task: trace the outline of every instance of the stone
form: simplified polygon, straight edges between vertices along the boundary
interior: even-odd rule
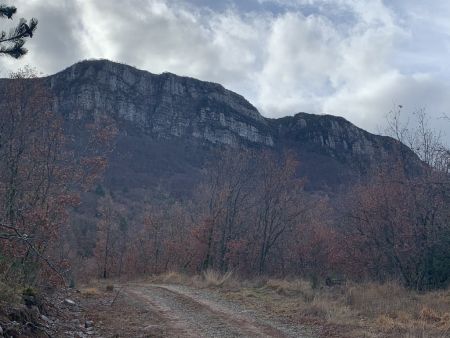
[[[73,300],[69,299],[65,299],[64,302],[66,304],[71,306],[75,306],[76,304]]]
[[[48,316],[42,315],[41,315],[41,319],[48,323],[52,323],[54,322],[47,317]]]
[[[94,322],[90,320],[86,320],[88,321],[85,321],[85,328],[92,328],[94,324]]]

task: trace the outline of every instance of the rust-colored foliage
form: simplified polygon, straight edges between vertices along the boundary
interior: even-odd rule
[[[63,242],[59,240],[61,235],[66,232],[68,225],[69,210],[80,203],[79,192],[81,187],[91,184],[101,173],[105,165],[105,159],[99,154],[92,156],[88,155],[81,159],[73,152],[63,130],[61,117],[54,113],[52,97],[44,81],[35,77],[31,69],[28,68],[12,75],[12,80],[2,93],[0,112],[0,202],[1,206],[0,217],[0,255],[7,257],[7,262],[0,267],[0,271],[5,279],[12,279],[20,283],[34,283],[37,279],[62,282],[66,280],[67,262],[66,249]]]
[[[346,258],[350,262],[347,266],[351,273],[361,275],[362,271],[370,278],[380,280],[396,277],[402,280],[406,286],[419,289],[434,287],[446,282],[450,276],[448,269],[444,267],[449,261],[445,255],[450,242],[448,185],[440,174],[433,172],[429,174],[412,177],[406,175],[401,164],[388,168],[383,168],[376,174],[371,182],[357,186],[352,191],[345,224],[343,230]]]

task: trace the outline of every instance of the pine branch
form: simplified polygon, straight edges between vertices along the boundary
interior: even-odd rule
[[[38,22],[37,19],[33,18],[30,20],[30,24],[28,25],[26,20],[22,18],[19,23],[17,27],[6,37],[6,33],[2,32],[0,36],[0,43],[15,41],[15,40],[29,37],[32,38],[34,32],[37,27]]]
[[[12,16],[17,12],[17,8],[13,6],[0,5],[0,18],[8,17],[6,18],[11,19],[12,19]]]
[[[38,22],[35,18],[32,18],[29,23],[29,25],[25,19],[21,19],[17,27],[8,35],[3,31],[0,33],[0,54],[5,54],[11,56],[15,58],[19,58],[26,54],[28,50],[23,47],[25,43],[25,38],[32,38],[34,32],[37,27]],[[2,46],[1,44],[6,44]]]
[[[0,54],[4,54],[8,55],[17,59],[21,57],[27,53],[27,49],[23,47],[23,46],[25,42],[23,39],[19,39],[13,43],[6,46],[1,46],[0,49]]]

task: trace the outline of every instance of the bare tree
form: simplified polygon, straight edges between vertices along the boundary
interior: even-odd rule
[[[381,279],[399,276],[406,286],[418,289],[424,289],[445,286],[450,280],[450,249],[450,180],[448,168],[450,153],[442,141],[441,134],[433,130],[430,125],[430,119],[423,109],[414,114],[416,125],[401,123],[401,107],[388,118],[389,133],[400,142],[404,142],[415,152],[422,162],[421,170],[412,174],[406,170],[409,158],[401,156],[396,163],[386,164],[375,173],[371,181],[363,183],[352,190],[349,199],[347,225],[343,230],[348,237],[345,242],[348,246],[354,268],[367,272],[372,278]]]
[[[207,168],[206,181],[202,186],[198,193],[200,197],[205,203],[206,209],[203,214],[202,226],[205,233],[206,249],[203,265],[203,269],[207,269],[213,267],[219,270],[224,271],[228,269],[227,258],[230,241],[236,240],[241,233],[245,231],[244,215],[250,207],[249,202],[253,187],[254,181],[252,178],[252,172],[254,157],[253,153],[245,151],[234,152],[228,150],[219,155],[219,159],[212,162]]]
[[[423,108],[412,113],[410,117],[406,119],[402,110],[403,106],[399,106],[387,114],[385,133],[400,142],[406,145],[433,171],[437,171],[450,173],[450,150],[443,140],[445,135],[431,127],[431,118]]]
[[[22,268],[33,266],[34,272],[39,261],[45,261],[55,272],[60,273],[47,255],[60,226],[67,220],[66,208],[77,203],[77,197],[70,189],[70,182],[75,176],[69,153],[65,152],[65,139],[62,131],[60,119],[51,111],[51,96],[41,82],[32,78],[25,79],[24,76],[32,77],[28,71],[13,74],[10,85],[0,95],[6,97],[0,99],[3,103],[0,109],[0,202],[2,206],[0,214],[0,238],[3,242],[2,252],[21,261]]]
[[[283,235],[293,227],[298,217],[302,210],[299,197],[304,183],[300,180],[295,178],[295,171],[298,165],[297,162],[292,154],[286,154],[282,160],[278,159],[272,154],[266,152],[260,156],[257,167],[258,173],[258,189],[256,195],[256,222],[254,230],[255,239],[254,243],[257,243],[258,261],[258,271],[261,275],[266,272],[266,264],[273,247],[281,240]]]
[[[403,171],[401,165],[393,168],[383,168],[377,176],[370,182],[364,183],[352,190],[348,205],[347,224],[342,230],[346,238],[345,242],[350,254],[349,262],[360,276],[362,271],[366,271],[370,277],[380,280],[397,276],[410,288],[422,289],[443,286],[450,280],[450,271],[447,266],[450,261],[450,227],[448,223],[450,219],[449,206],[450,199],[440,185],[436,185],[428,176],[408,177]]]
[[[100,217],[97,226],[97,233],[96,254],[100,271],[101,277],[107,279],[115,272],[118,276],[122,271],[123,265],[123,259],[125,251],[124,245],[127,238],[127,230],[124,215],[123,206],[113,200],[110,194],[107,194],[106,196],[100,199],[98,210]]]

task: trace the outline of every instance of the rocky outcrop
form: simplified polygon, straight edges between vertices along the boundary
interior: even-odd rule
[[[355,126],[341,117],[300,113],[293,116],[276,119],[264,118],[257,109],[241,96],[226,89],[221,85],[166,73],[157,75],[125,65],[102,60],[80,62],[54,75],[43,78],[51,90],[54,98],[54,110],[64,117],[66,130],[82,149],[86,143],[86,124],[107,118],[113,120],[119,130],[116,146],[110,158],[107,176],[110,186],[121,189],[150,187],[161,183],[171,190],[189,190],[195,182],[205,161],[210,159],[215,149],[222,146],[268,148],[281,152],[287,150],[295,152],[300,160],[299,174],[307,176],[309,187],[315,189],[345,185],[369,171],[380,163],[395,160],[400,152],[407,153],[415,162],[413,153],[406,147],[392,139],[371,134]],[[8,80],[0,80],[0,89],[8,84]]]
[[[213,143],[237,145],[241,140],[271,146],[273,141],[266,121],[252,105],[241,96],[226,89],[220,85],[167,73],[156,75],[127,66],[107,61],[86,61],[78,63],[48,79],[55,96],[55,108],[67,118],[74,121],[90,119],[94,120],[106,115],[120,122],[126,122],[146,133],[162,138],[181,137],[192,137],[206,140]]]
[[[355,126],[343,118],[329,115],[315,115],[303,113],[299,113],[291,117],[287,117],[270,121],[274,130],[274,138],[277,142],[291,146],[303,147],[313,151],[325,154],[342,162],[347,162],[367,167],[376,162],[378,163],[391,160],[401,152],[412,153],[407,147],[391,138],[372,134]]]
[[[411,164],[409,168],[411,172],[416,172],[420,166],[419,161],[412,151],[404,145],[392,138],[372,134],[355,126],[343,118],[329,115],[315,115],[303,113],[299,113],[293,116],[268,120],[271,126],[274,142],[280,149],[288,149],[296,153],[300,161],[300,174],[307,177],[310,189],[333,189],[339,186],[345,186],[370,173],[382,163],[395,163],[400,156],[406,156]]]
[[[277,119],[266,119],[243,97],[226,89],[221,85],[166,73],[156,75],[125,65],[102,60],[80,62],[55,75],[47,78],[55,95],[55,109],[63,114],[68,120],[75,121],[95,120],[105,116],[113,117],[116,121],[130,125],[144,133],[163,139],[176,138],[195,138],[209,142],[236,146],[241,143],[246,142],[271,147],[295,143],[324,152],[337,159],[350,161],[356,158],[368,162],[388,158],[391,150],[396,146],[393,140],[371,134],[357,127],[340,117],[299,113],[294,116]]]

